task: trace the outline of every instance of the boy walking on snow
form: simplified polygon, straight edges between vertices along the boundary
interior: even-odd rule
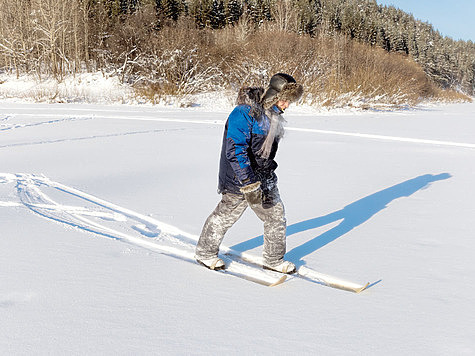
[[[303,88],[291,75],[279,73],[273,76],[267,89],[252,87],[242,88],[239,92],[236,106],[229,116],[225,126],[220,160],[218,192],[222,194],[222,199],[206,221],[196,248],[196,260],[208,268],[215,270],[225,268],[224,261],[218,257],[219,247],[227,231],[242,215],[248,205],[264,223],[264,240],[263,253],[264,267],[283,273],[293,273],[297,270],[293,263],[283,259],[286,249],[286,223],[284,207],[279,195],[275,171],[277,164],[274,160],[279,142],[284,132],[282,115],[292,102],[298,101],[303,93]]]

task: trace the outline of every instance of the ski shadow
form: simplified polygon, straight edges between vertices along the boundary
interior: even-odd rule
[[[386,208],[388,204],[397,199],[403,197],[408,197],[420,190],[427,188],[431,183],[442,180],[448,179],[452,176],[447,173],[435,175],[427,174],[406,181],[380,191],[354,202],[346,206],[342,209],[327,215],[303,221],[287,226],[287,236],[324,226],[337,221],[342,220],[337,226],[294,248],[286,253],[286,258],[300,266],[305,264],[303,258],[342,236],[370,219],[377,213]],[[263,244],[263,236],[261,235],[230,247],[236,251],[243,252],[253,249]]]

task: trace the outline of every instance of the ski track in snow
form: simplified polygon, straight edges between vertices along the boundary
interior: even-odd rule
[[[0,207],[27,207],[32,211],[50,220],[103,236],[119,240],[184,260],[195,263],[194,252],[198,236],[187,233],[175,227],[93,196],[49,179],[47,177],[30,174],[16,174],[0,173],[0,184],[14,184],[20,202],[0,202]],[[320,273],[304,266],[300,267],[296,276],[291,277],[275,272],[262,269],[262,258],[243,252],[235,251],[225,245],[221,246],[222,257],[226,263],[226,273],[269,286],[282,283],[286,278],[291,279],[299,277],[311,282],[358,293],[366,288],[369,284],[361,285]],[[82,204],[89,203],[93,207],[64,205],[56,202],[40,188],[52,189],[65,194],[61,196],[78,198]],[[104,222],[108,222],[110,226],[105,226]]]
[[[15,129],[45,125],[55,124],[59,123],[77,121],[81,121],[90,120],[94,118],[92,117],[70,117],[66,118],[62,117],[64,118],[58,119],[45,121],[33,123],[21,124],[13,124],[9,125],[1,124],[0,127],[0,131],[14,130]],[[7,117],[1,120],[2,121],[6,121],[10,119],[15,116],[7,116]],[[32,116],[39,117],[40,115],[33,114],[29,115]],[[50,117],[53,115],[48,115],[46,116]]]
[[[360,138],[400,142],[432,145],[441,146],[452,146],[466,148],[475,148],[475,144],[469,143],[464,143],[448,141],[433,140],[425,139],[411,138],[392,136],[371,134],[357,133],[346,132],[326,130],[312,129],[306,129],[300,128],[288,127],[287,130],[302,132],[306,132],[322,134],[343,136],[347,136]]]
[[[0,201],[0,207],[18,207],[22,206],[22,204],[14,202],[4,201]]]
[[[127,120],[165,122],[187,123],[201,125],[213,125],[224,126],[225,120],[180,119],[171,117],[151,117],[140,115],[134,115],[133,112],[99,109],[101,110],[94,110],[94,114],[90,115],[78,115],[74,117],[64,118],[65,114],[54,114],[48,113],[44,114],[38,113],[37,114],[25,113],[11,114],[2,120],[8,120],[14,115],[30,117],[59,117],[60,119],[46,121],[37,123],[12,125],[0,129],[2,131],[25,127],[56,123],[68,121],[97,119],[102,120]],[[475,143],[459,142],[395,136],[340,131],[293,127],[289,126],[285,130],[312,133],[323,135],[330,135],[343,136],[364,139],[419,144],[437,146],[444,146],[474,149]],[[66,139],[64,140],[58,140],[44,141],[32,143],[23,143],[0,146],[1,148],[30,145],[36,145],[46,143],[57,143],[74,139]],[[140,131],[115,135],[137,134],[157,132],[157,130]],[[84,109],[76,108],[69,111],[80,111],[78,112],[90,111],[90,109]],[[109,137],[109,135],[95,136],[94,138]],[[92,138],[79,138],[76,140]],[[41,111],[42,107],[37,109]]]
[[[15,175],[1,174],[0,182],[5,183],[14,183],[21,203],[11,202],[5,202],[5,206],[25,206],[39,214],[50,219],[109,237],[121,239],[123,234],[119,230],[125,227],[118,226],[116,231],[109,227],[101,225],[94,221],[85,219],[85,216],[99,218],[103,220],[118,223],[133,220],[141,228],[135,228],[134,231],[148,231],[149,236],[152,232],[161,238],[168,237],[167,232],[175,235],[179,231],[168,227],[168,231],[162,234],[161,223],[152,219],[105,202],[98,204],[99,199],[91,197],[84,193],[76,191],[70,188],[51,181],[45,177],[27,174],[19,174]],[[80,199],[84,203],[93,203],[92,207],[64,205],[56,202],[45,193],[42,188],[51,188],[64,193],[69,196],[73,196]]]
[[[198,236],[187,233],[171,225],[166,224],[150,217],[116,205],[75,189],[53,181],[45,177],[32,174],[18,174],[0,173],[0,184],[11,184],[15,186],[19,202],[11,201],[0,201],[0,207],[25,207],[49,219],[108,237],[140,244],[142,240],[137,240],[132,234],[137,232],[143,237],[147,237],[147,241],[167,241],[188,248],[194,249]],[[79,206],[66,205],[58,203],[45,193],[48,188],[62,193],[65,198],[77,198]],[[111,223],[112,227],[100,224],[95,220],[88,220],[85,216],[95,218]]]
[[[97,139],[104,138],[108,138],[125,136],[146,134],[175,131],[181,131],[186,129],[180,128],[175,129],[157,129],[151,130],[133,131],[120,133],[99,135],[95,135],[80,137],[70,138],[66,138],[50,140],[44,140],[32,142],[26,142],[16,143],[4,145],[0,145],[0,149],[14,147],[33,146],[47,144],[52,144],[66,142],[80,141]]]
[[[111,238],[190,262],[196,263],[194,256],[194,252],[198,236],[184,232],[173,226],[163,223],[152,218],[102,200],[98,198],[70,187],[52,181],[45,177],[31,174],[16,174],[0,173],[0,184],[14,184],[20,202],[0,202],[0,207],[25,207],[47,219],[105,237]],[[227,264],[226,273],[262,284],[269,285],[284,279],[280,273],[265,270],[248,262],[238,261],[229,256],[223,256]],[[65,194],[61,196],[69,198],[74,197],[79,199],[80,203],[88,203],[91,207],[64,205],[56,202],[43,191],[48,189],[52,189]]]

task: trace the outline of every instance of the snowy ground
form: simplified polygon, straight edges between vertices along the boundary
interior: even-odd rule
[[[286,116],[289,129],[277,155],[279,184],[288,219],[288,258],[322,272],[357,282],[380,282],[361,294],[354,294],[295,279],[273,288],[227,276],[127,243],[103,237],[41,217],[24,206],[12,181],[0,180],[0,353],[5,354],[246,354],[395,355],[471,355],[475,353],[473,304],[475,268],[472,262],[475,249],[473,218],[475,211],[474,129],[475,104],[463,104],[387,113],[370,112],[323,115],[290,109]],[[41,174],[53,180],[198,235],[204,221],[217,202],[216,186],[219,149],[226,111],[156,108],[148,106],[125,106],[53,104],[29,104],[0,102],[0,174]],[[227,235],[225,245],[257,254],[261,252],[257,237],[262,233],[262,225],[249,210]],[[78,207],[85,203],[59,191],[47,190],[54,199],[65,206]]]

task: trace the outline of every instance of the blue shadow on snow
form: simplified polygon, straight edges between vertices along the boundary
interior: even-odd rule
[[[287,236],[324,226],[331,223],[341,220],[340,224],[333,228],[293,249],[286,254],[286,259],[292,261],[298,265],[305,265],[303,258],[340,237],[368,220],[377,213],[386,208],[389,203],[396,199],[403,197],[408,197],[418,191],[428,187],[430,183],[442,180],[448,179],[452,176],[447,173],[435,175],[427,174],[406,181],[380,191],[361,199],[346,206],[340,210],[327,215],[307,220],[293,224],[287,227]],[[232,246],[232,249],[241,252],[247,251],[255,248],[263,244],[263,236],[262,235]]]

